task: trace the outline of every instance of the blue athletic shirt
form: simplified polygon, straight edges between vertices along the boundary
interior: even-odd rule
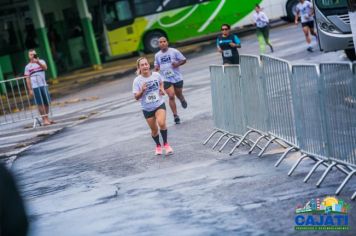
[[[228,35],[227,37],[223,37],[223,35],[221,35],[217,37],[217,41],[216,42],[218,47],[220,47],[222,51],[222,56],[228,58],[233,57],[238,55],[238,53],[237,48],[231,47],[230,44],[232,42],[239,45],[241,44],[241,42],[237,35]]]

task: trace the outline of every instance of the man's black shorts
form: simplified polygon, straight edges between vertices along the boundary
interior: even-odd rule
[[[164,88],[165,90],[169,88],[173,85],[175,89],[176,88],[183,88],[183,80],[180,81],[176,83],[173,83],[165,81],[164,82]]]
[[[147,111],[143,110],[143,112],[145,119],[147,119],[153,117],[154,117],[156,112],[161,109],[166,110],[166,108],[165,103],[162,103],[159,107],[152,111]]]
[[[302,23],[302,27],[309,27],[310,29],[314,29],[314,21],[310,21]]]
[[[237,56],[229,57],[223,57],[223,64],[239,64],[239,55],[235,55]]]

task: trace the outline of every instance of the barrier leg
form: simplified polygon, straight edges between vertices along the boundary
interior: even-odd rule
[[[336,191],[335,194],[338,195],[339,195],[342,190],[344,187],[355,173],[356,173],[356,170],[354,170],[350,172],[339,187]]]
[[[356,193],[355,191],[351,198],[351,200],[355,200],[356,198]]]
[[[212,148],[214,151],[215,148],[220,142],[224,137],[228,135],[228,133],[223,133],[216,142],[213,146]]]
[[[235,137],[231,136],[224,142],[224,143],[218,151],[221,152],[230,141],[231,140]]]
[[[294,147],[291,147],[287,149],[275,164],[275,168],[276,166],[277,168],[284,159],[285,158],[286,158],[289,153],[294,150],[298,150]]]
[[[258,157],[261,157],[263,154],[267,149],[270,144],[275,140],[276,140],[276,137],[273,137],[273,138],[269,140],[263,148],[258,155]]]
[[[255,147],[259,145],[258,144],[262,139],[267,137],[267,135],[261,135],[255,142],[251,148],[248,153],[251,154]],[[259,149],[262,150],[262,148]]]
[[[307,183],[307,182],[318,167],[326,161],[321,159],[313,166],[313,167],[309,173],[308,174],[303,181],[305,182],[303,183]]]
[[[33,123],[33,128],[36,128],[38,126],[36,125],[42,126],[42,124],[39,118],[37,117],[35,117]]]
[[[206,145],[215,134],[221,132],[220,130],[216,130],[212,132],[209,136],[203,143],[203,145]]]
[[[243,135],[241,139],[234,147],[230,152],[229,154],[232,155],[232,154],[235,150],[236,149],[244,142],[245,144],[250,145],[247,141],[246,143],[245,140],[249,134],[253,132],[254,131],[250,130],[248,131]]]
[[[229,153],[230,157],[236,149],[242,144],[244,144],[249,146],[251,145],[247,142],[245,142],[246,137],[252,132],[254,131],[250,130],[249,131],[244,134],[246,135],[243,135],[239,142],[236,143],[236,144]]]
[[[320,186],[328,174],[331,170],[331,169],[338,163],[334,162],[333,163],[328,166],[328,167],[324,172],[322,176],[319,180],[316,185],[317,187],[321,187]]]
[[[301,162],[301,161],[307,157],[309,156],[307,154],[303,154],[298,160],[292,167],[288,173],[288,176],[291,176],[294,171]]]

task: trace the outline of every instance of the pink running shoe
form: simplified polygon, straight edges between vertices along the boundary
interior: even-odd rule
[[[172,155],[173,154],[173,150],[169,144],[167,142],[164,146],[166,156],[167,155]]]
[[[162,147],[159,145],[157,145],[155,151],[155,155],[162,155]]]

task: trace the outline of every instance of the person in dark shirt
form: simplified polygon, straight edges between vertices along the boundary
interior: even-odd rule
[[[217,37],[217,48],[219,52],[222,56],[224,66],[226,64],[239,64],[239,54],[237,48],[241,48],[241,42],[239,38],[235,35],[234,34],[230,34],[230,25],[224,23],[221,27],[222,34]]]
[[[23,236],[27,235],[28,229],[28,221],[23,201],[19,193],[14,179],[10,172],[0,163],[0,236]]]

